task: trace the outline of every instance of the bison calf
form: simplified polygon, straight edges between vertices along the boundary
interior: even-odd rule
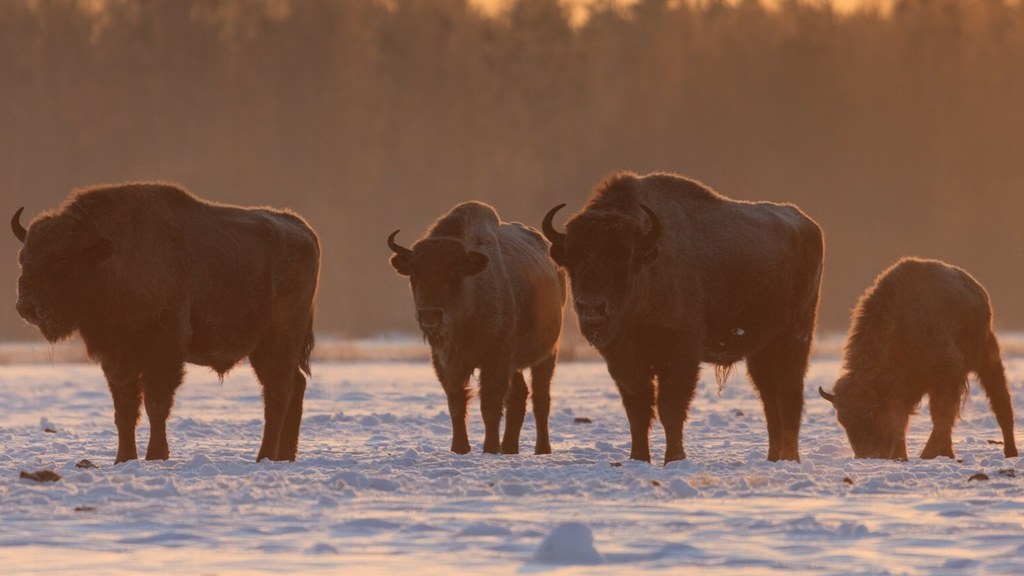
[[[389,261],[399,274],[409,276],[418,324],[430,345],[433,365],[447,396],[453,431],[451,450],[462,455],[470,451],[466,422],[470,375],[479,367],[481,408],[485,427],[484,453],[518,453],[519,436],[525,414],[528,389],[521,370],[530,367],[533,405],[537,428],[536,454],[549,454],[548,421],[550,406],[550,384],[554,369],[566,290],[565,277],[547,256],[548,245],[536,231],[519,223],[501,223],[493,207],[477,202],[461,203],[433,224],[426,236],[408,248],[396,244],[397,229],[387,240],[394,254]],[[498,437],[504,402],[507,418],[504,436],[499,446]]]
[[[819,388],[820,395],[834,405],[839,423],[845,428],[856,458],[907,459],[906,432],[910,415],[926,393],[934,428],[920,456],[926,460],[939,456],[954,457],[951,432],[968,391],[968,372],[976,373],[1002,431],[1005,457],[1016,457],[1011,403],[997,341],[991,329],[992,314],[988,295],[982,286],[965,271],[938,261],[904,259],[882,273],[862,297],[856,307],[844,355],[843,370],[832,395]]]
[[[100,363],[112,394],[119,441],[115,464],[137,458],[135,432],[142,402],[151,425],[146,460],[169,458],[166,425],[176,389],[182,384],[184,362],[211,367],[221,375],[247,356],[264,389],[265,428],[257,459],[295,460],[303,401],[313,341],[312,326],[320,256],[318,237],[303,219],[292,213],[264,208],[251,209],[206,202],[179,188],[166,184],[135,183],[87,189],[73,193],[59,209],[38,216],[26,230],[20,223],[21,208],[13,215],[12,230],[21,243],[17,309],[23,319],[37,326],[45,338],[54,343],[79,331],[90,357]]]

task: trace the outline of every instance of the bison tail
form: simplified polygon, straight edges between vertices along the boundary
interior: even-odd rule
[[[311,316],[307,330],[305,341],[304,341],[299,362],[299,367],[307,376],[311,376],[310,359],[311,353],[315,345],[315,339],[313,329],[313,321]]]
[[[1001,354],[998,342],[993,332],[989,329],[986,335],[982,338],[980,349],[973,359],[971,368],[976,372],[980,379],[985,379],[986,377],[995,382],[1001,379],[1005,379],[1004,367],[1001,360]]]
[[[982,349],[970,368],[977,375],[979,383],[993,405],[1009,404],[1008,387],[1004,366],[1002,362],[999,347],[994,335],[990,332],[982,345]],[[967,400],[967,392],[965,388],[963,400]]]
[[[982,365],[975,370],[978,376],[982,388],[988,397],[990,407],[999,425],[1003,435],[1004,455],[1008,457],[1017,456],[1017,451],[1014,436],[1014,421],[1012,404],[1004,368],[1000,356],[998,344],[994,335],[989,331],[985,346],[986,350],[982,361]]]

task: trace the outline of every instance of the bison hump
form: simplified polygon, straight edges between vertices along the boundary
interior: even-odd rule
[[[477,236],[484,230],[493,234],[500,222],[497,213],[493,207],[481,202],[472,201],[457,205],[448,213],[437,220],[431,227],[428,233],[429,237],[449,237],[469,240]]]

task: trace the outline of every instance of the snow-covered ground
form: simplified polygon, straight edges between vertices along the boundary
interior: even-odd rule
[[[556,573],[617,574],[628,571],[723,573],[1024,573],[1024,461],[1002,458],[999,430],[976,383],[953,438],[958,460],[891,462],[855,460],[828,404],[816,396],[819,384],[830,389],[840,367],[835,356],[816,357],[806,382],[800,463],[767,463],[764,416],[741,367],[719,395],[710,370],[703,376],[686,429],[688,460],[664,466],[628,461],[629,439],[624,412],[602,362],[560,364],[553,386],[552,456],[533,456],[533,419],[528,415],[518,456],[483,455],[478,403],[474,402],[470,430],[474,452],[463,457],[449,453],[450,425],[441,389],[426,361],[316,363],[306,399],[299,460],[294,463],[254,463],[262,428],[260,389],[248,367],[240,366],[222,382],[207,369],[190,369],[170,421],[171,461],[112,464],[117,445],[111,402],[99,368],[89,364],[14,364],[0,367],[0,573],[183,573]],[[1006,358],[1019,426],[1024,409],[1024,357]],[[919,454],[930,428],[926,404],[912,420],[908,450]],[[19,472],[51,469],[64,477],[56,483],[19,479]],[[660,426],[655,424],[653,450],[659,459],[664,447]],[[144,417],[139,434],[140,452],[144,451],[149,429]],[[85,458],[99,466],[96,470],[75,468]]]

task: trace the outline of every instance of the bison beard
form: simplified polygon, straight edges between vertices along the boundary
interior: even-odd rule
[[[514,454],[519,452],[519,438],[531,387],[537,432],[536,454],[549,454],[548,419],[550,408],[550,384],[554,369],[566,290],[564,275],[547,256],[547,244],[537,232],[520,224],[501,222],[492,207],[476,202],[461,203],[433,224],[427,234],[409,249],[396,243],[397,230],[388,237],[392,265],[400,275],[409,276],[418,324],[430,345],[433,365],[447,396],[452,426],[451,450],[462,455],[470,451],[466,420],[470,375],[479,367],[481,410],[485,427],[484,452]],[[498,441],[503,404],[507,416],[504,436]],[[529,367],[532,379],[529,389],[522,372]]]
[[[951,433],[968,391],[968,373],[976,373],[1002,432],[1005,458],[1018,456],[1014,438],[1012,405],[997,341],[991,327],[992,315],[988,293],[969,273],[939,261],[905,258],[882,273],[861,298],[854,313],[844,355],[843,370],[832,395],[819,388],[819,394],[835,406],[838,421],[846,431],[856,458],[908,459],[906,432],[910,416],[927,393],[933,429],[920,458],[954,457]]]
[[[551,221],[561,204],[547,213],[542,225],[553,259],[568,271],[582,334],[605,358],[626,410],[632,440],[631,459],[650,461],[649,435],[656,408],[666,436],[665,462],[685,458],[683,427],[703,361],[724,368],[745,357],[750,376],[763,403],[768,429],[768,460],[798,460],[798,438],[803,399],[803,382],[816,317],[823,253],[821,229],[795,206],[732,201],[692,180],[660,173],[643,177],[621,173],[610,178],[596,190],[582,211],[567,221],[565,234],[557,231]]]
[[[112,395],[119,441],[115,463],[137,459],[135,429],[144,403],[151,428],[146,460],[169,458],[166,425],[176,389],[182,384],[184,362],[211,367],[221,375],[247,356],[263,387],[266,426],[257,459],[295,460],[310,353],[314,344],[312,326],[320,256],[317,236],[304,220],[292,213],[263,208],[253,209],[208,203],[173,185],[135,183],[93,188],[73,193],[61,208],[38,216],[26,230],[20,223],[21,209],[12,218],[12,230],[23,246],[19,256],[22,269],[18,282],[18,313],[53,343],[79,331],[91,358],[100,362]]]

